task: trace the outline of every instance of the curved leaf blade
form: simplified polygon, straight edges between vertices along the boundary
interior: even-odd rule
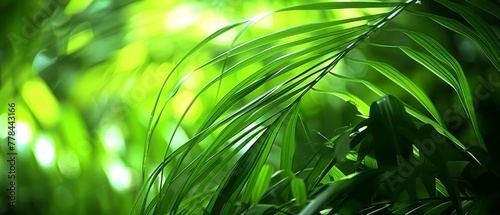
[[[265,164],[262,168],[258,176],[258,178],[256,182],[254,187],[249,187],[249,188],[252,192],[251,200],[252,204],[257,204],[264,194],[265,194],[266,190],[269,186],[271,179],[272,176],[274,172],[274,168],[271,165]],[[251,181],[248,182],[251,183]]]
[[[437,121],[440,125],[445,126],[444,122],[441,117],[434,104],[427,95],[424,90],[400,72],[395,68],[388,64],[380,62],[358,59],[352,59],[352,61],[370,66],[376,70],[380,73],[388,78],[409,93],[421,103]]]

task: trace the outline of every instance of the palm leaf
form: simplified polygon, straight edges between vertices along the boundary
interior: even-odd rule
[[[201,126],[197,136],[186,143],[190,147],[184,148],[180,148],[182,152],[172,154],[182,154],[173,171],[167,176],[166,181],[172,181],[177,178],[178,170],[182,161],[191,148],[213,131],[224,126],[224,124],[234,120],[241,121],[243,114],[249,114],[257,108],[262,109],[261,105],[271,106],[266,101],[282,97],[286,100],[291,98],[304,90],[309,89],[319,80],[318,76],[323,76],[339,59],[347,53],[345,47],[354,47],[352,43],[358,43],[365,37],[371,33],[376,27],[365,25],[370,28],[348,29],[306,38],[295,42],[274,46],[248,58],[230,67],[223,72],[209,83],[197,96],[198,97],[207,89],[219,80],[256,62],[261,61],[273,55],[288,49],[305,43],[309,43],[329,37],[333,37],[333,39],[308,48],[304,48],[294,53],[285,56],[274,61],[268,66],[257,72],[239,86],[234,87],[232,91],[225,95],[213,110],[215,111],[210,116]],[[288,72],[314,59],[323,59],[301,74],[303,78],[301,80],[298,75],[276,87],[265,97],[256,98],[255,103],[250,103],[246,106],[234,112],[224,119],[215,124],[213,124],[221,115],[233,105],[235,101],[241,99],[246,95],[248,91],[252,91],[272,78],[277,77],[280,73],[270,73],[267,78],[261,79],[262,75],[270,72],[276,69],[285,62],[314,52],[319,53],[279,70],[279,72]],[[368,4],[352,3],[331,3],[327,4],[314,4],[288,8],[277,11],[278,12],[293,10],[321,10],[347,8],[372,7],[381,7],[400,6],[403,4],[391,3],[372,3]],[[276,37],[275,33],[259,39],[241,46],[237,46],[234,50],[239,53],[244,51],[248,47],[249,50],[264,45],[266,41],[273,41]],[[161,204],[154,209],[160,213],[170,211],[180,203],[176,200],[166,204],[160,198],[157,203]],[[217,200],[207,208],[212,211],[222,211],[224,207],[220,200]],[[278,34],[281,38],[290,36],[295,34],[293,29]],[[239,185],[231,186],[227,192],[235,192],[235,189],[240,189],[242,184],[238,182],[234,182]],[[329,52],[336,49],[343,50],[337,54],[319,58]],[[166,183],[164,187],[161,195],[165,196],[170,189],[170,183]],[[173,199],[181,199],[185,192],[182,187]],[[219,56],[208,62],[205,66],[223,59],[228,59]],[[158,121],[161,114],[160,110],[160,114],[152,125],[149,134],[150,137],[154,131],[154,126]],[[312,70],[327,61],[331,61],[328,65],[318,70]],[[214,37],[230,29],[229,27],[216,33]],[[308,83],[299,88],[299,84],[307,80],[309,79]],[[370,20],[374,18],[373,16],[365,16],[364,20]],[[298,30],[303,30],[308,27],[311,29],[318,26],[307,26]],[[243,125],[235,126],[240,129],[247,127]],[[184,183],[183,187],[189,187],[189,183]],[[166,160],[170,160],[171,155],[167,155]],[[217,143],[221,143],[226,140],[223,138]],[[354,21],[358,21],[356,19],[352,19],[345,22]],[[224,185],[233,184],[227,181]],[[204,41],[199,45],[203,45],[208,41]],[[200,159],[197,163],[202,163],[203,159]],[[213,39],[212,35],[207,40]],[[230,55],[230,50],[225,54]],[[189,111],[188,107],[184,115]],[[232,130],[236,134],[238,130]],[[253,85],[247,85],[251,83],[256,83]],[[232,131],[226,127],[225,130]],[[180,124],[176,125],[177,130]],[[217,151],[215,148],[210,151]],[[283,90],[278,89],[283,86]],[[223,196],[224,192],[218,196]],[[160,174],[157,170],[156,175]],[[343,22],[337,22],[338,25]],[[339,43],[337,41],[346,41]],[[378,18],[384,17],[379,15]],[[255,116],[260,117],[257,113]],[[188,55],[192,55],[191,51]],[[316,78],[312,77],[316,74]]]
[[[400,164],[392,158],[414,154],[425,149],[403,143],[418,133],[414,123],[428,124],[456,146],[455,151],[467,147],[448,130],[437,109],[424,90],[396,68],[384,62],[355,58],[355,62],[370,66],[412,95],[431,115],[432,119],[415,108],[392,97],[382,97],[394,102],[375,102],[369,109],[366,101],[351,92],[339,89],[319,90],[318,83],[327,76],[347,82],[360,83],[380,97],[389,93],[369,81],[336,74],[333,70],[346,56],[415,1],[401,2],[331,2],[300,5],[263,13],[253,18],[229,25],[214,33],[198,44],[171,70],[160,91],[151,114],[143,161],[144,170],[154,134],[167,105],[177,93],[189,75],[222,63],[222,70],[214,76],[197,92],[174,127],[169,139],[164,159],[148,177],[142,192],[142,214],[163,214],[190,213],[189,204],[196,204],[204,214],[261,214],[271,212],[293,213],[310,214],[326,209],[333,213],[353,213],[358,208],[364,208],[366,212],[394,211],[390,203],[373,204],[372,195],[388,176],[388,171],[372,170],[379,167],[390,169]],[[313,143],[307,123],[301,115],[300,106],[303,97],[312,91],[336,96],[355,105],[364,118],[368,118],[352,128],[324,141],[305,167],[294,167],[298,131],[303,132],[308,142]],[[428,54],[400,45],[382,45],[399,49],[415,62],[426,68],[455,91],[471,121],[480,148],[486,149],[480,133],[467,78],[458,61],[442,46],[428,35],[412,31],[397,29],[426,50]],[[397,210],[416,214],[430,209],[431,214],[442,212],[452,205],[459,215],[470,208],[470,202],[461,200],[455,179],[449,175],[445,160],[438,154],[429,156],[438,169],[438,174],[421,178],[431,198],[436,198],[435,192],[450,198],[446,201],[434,201],[403,204]],[[480,16],[462,5],[444,0],[438,0],[440,4],[462,15],[478,34],[458,21],[427,13],[413,12],[418,15],[428,17],[443,26],[469,38],[478,44],[495,67],[500,69],[500,47],[498,37]],[[365,10],[364,15],[337,20],[303,24],[287,28],[244,41],[244,33],[250,30],[256,22],[274,14],[313,11],[326,12],[353,8]],[[196,100],[216,92],[214,105],[189,139],[174,150],[169,149]],[[178,71],[182,64],[214,39],[241,26],[226,51],[200,64],[193,72]],[[351,161],[358,167],[362,162],[367,170],[348,176],[336,165]],[[273,177],[274,168],[266,163],[272,149],[280,146],[279,170]],[[478,3],[478,8],[494,15],[498,8],[488,3]],[[228,83],[228,78],[240,73],[245,76],[239,83]],[[288,172],[287,176],[277,182],[273,182],[278,172]],[[211,143],[196,155],[193,149],[205,143]],[[382,149],[394,148],[394,152],[388,158]],[[167,97],[165,85],[176,85]],[[367,11],[374,8],[385,9],[384,13]],[[406,182],[403,187],[411,192],[416,188],[407,189],[412,183]],[[402,121],[398,119],[408,113],[412,116]],[[368,156],[373,149],[376,155],[376,160]],[[217,178],[224,178],[217,186],[213,181]],[[155,184],[161,181],[160,189],[156,192]],[[363,189],[370,195],[359,196]],[[174,81],[174,76],[186,78]],[[372,126],[378,123],[384,127]],[[412,177],[420,177],[416,173]]]
[[[485,148],[484,142],[480,133],[476,115],[475,113],[472,95],[466,76],[460,65],[456,59],[440,44],[431,37],[421,33],[409,31],[399,30],[409,36],[413,40],[423,47],[437,59],[451,67],[455,72],[458,78],[459,89],[459,97],[466,112],[470,119],[472,124],[480,147]]]

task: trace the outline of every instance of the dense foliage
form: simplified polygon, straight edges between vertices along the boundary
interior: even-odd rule
[[[148,180],[141,209],[141,213],[178,214],[262,214],[271,213],[296,214],[411,213],[415,214],[470,213],[492,213],[500,199],[496,182],[500,177],[494,156],[488,153],[477,118],[474,102],[479,96],[479,90],[471,91],[468,79],[458,60],[424,30],[413,31],[404,26],[388,27],[389,22],[405,12],[428,19],[473,41],[498,71],[499,67],[500,40],[492,27],[482,16],[498,16],[499,6],[491,2],[481,1],[459,4],[449,1],[434,1],[445,9],[461,14],[463,20],[447,18],[437,14],[418,10],[410,12],[406,8],[421,1],[393,2],[339,2],[315,3],[284,8],[227,26],[208,37],[185,56],[178,66],[206,43],[243,24],[228,50],[209,60],[192,72],[200,72],[206,67],[219,63],[223,64],[221,71],[197,93],[193,101],[213,87],[220,94],[206,118],[199,122],[197,131],[178,148],[168,152]],[[428,95],[429,91],[417,84],[406,74],[382,59],[371,60],[350,53],[362,44],[389,49],[398,49],[415,63],[425,68],[451,88],[448,93],[454,93],[459,100],[475,140],[465,143],[457,138],[448,127],[452,120],[442,115]],[[308,162],[296,166],[297,145],[312,144],[311,138],[297,140],[299,129],[307,138],[310,131],[300,109],[305,95],[314,91],[334,95],[355,105],[364,120],[353,126],[347,126],[318,143]],[[348,8],[363,9],[361,15],[298,25],[239,42],[239,36],[261,19],[276,13],[319,11],[326,14]],[[347,72],[339,72],[336,68],[342,61],[371,67],[407,92],[418,104],[412,105],[403,103],[394,96],[386,95],[393,90],[385,90],[362,77],[353,77]],[[369,106],[353,92],[337,89],[320,84],[328,76],[347,82],[355,82],[382,97]],[[163,111],[158,101],[167,102],[177,94],[177,87],[166,97],[159,96],[151,117],[149,134],[156,132],[155,127]],[[245,77],[225,90],[220,89],[227,78],[244,70],[251,70]],[[394,41],[379,43],[374,33],[379,31],[388,31],[396,35]],[[182,125],[181,117],[167,146],[174,143],[175,131]],[[151,191],[157,180],[162,181],[159,191],[155,194]],[[196,152],[195,148],[204,144],[203,150]],[[153,143],[148,139],[146,153]],[[276,166],[271,163],[274,157],[279,161]],[[189,113],[192,102],[183,114]],[[387,9],[370,11],[373,7]],[[220,176],[220,183],[212,184]],[[183,86],[184,77],[177,85]],[[170,73],[176,73],[177,65]]]
[[[14,211],[20,214],[376,214],[497,214],[500,197],[500,174],[495,120],[500,103],[500,50],[499,27],[500,2],[496,0],[320,1],[171,1],[52,0],[31,6],[12,0],[0,4],[6,17],[2,34],[7,36],[0,45],[1,72],[0,93],[2,103],[16,102],[18,148],[17,207],[0,206],[0,213]],[[1,123],[7,122],[7,111],[1,110]],[[2,143],[2,159],[6,159]]]

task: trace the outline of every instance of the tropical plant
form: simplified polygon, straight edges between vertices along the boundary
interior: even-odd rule
[[[143,175],[149,174],[133,211],[143,214],[431,214],[476,214],[495,213],[495,206],[500,200],[500,189],[493,183],[500,180],[498,159],[493,156],[496,151],[488,151],[492,144],[484,141],[476,112],[475,101],[479,100],[478,90],[471,90],[469,76],[475,73],[463,69],[464,61],[453,56],[430,30],[390,23],[397,18],[428,20],[433,29],[447,29],[477,45],[496,71],[500,71],[500,41],[493,23],[498,23],[500,8],[498,1],[472,0],[457,2],[445,0],[420,1],[410,0],[402,2],[379,2],[369,1],[313,3],[289,7],[265,13],[224,27],[207,37],[182,58],[165,79],[164,86],[175,85],[161,89],[151,115],[143,163],[145,168],[149,158],[147,153],[154,148],[153,136],[168,104],[172,102],[188,77],[214,65],[222,66],[222,70],[211,78],[195,96],[174,128],[166,148],[163,160],[151,174],[145,169]],[[358,112],[359,119],[354,126],[332,128],[333,135],[325,137],[323,143],[317,143],[311,135],[315,131],[310,128],[301,108],[310,94],[322,94],[333,95],[354,105]],[[474,141],[456,135],[455,122],[443,110],[439,111],[431,91],[413,79],[414,75],[406,69],[419,65],[431,72],[424,75],[442,81],[459,101],[465,117],[461,122],[470,123]],[[300,23],[240,42],[239,38],[246,33],[258,22],[283,13],[298,13],[328,17],[330,21]],[[198,98],[206,94],[216,94],[216,100],[204,120],[196,122],[197,130],[184,141],[175,136],[182,127],[184,118]],[[193,71],[182,70],[184,63],[196,60],[196,53],[213,41],[228,34],[235,35],[229,48],[217,56],[202,63]],[[409,65],[402,65],[389,59],[366,59],[363,51],[380,53],[402,53],[407,57]],[[378,79],[369,79],[380,74],[404,90],[387,90]],[[390,44],[377,42],[377,38],[388,35],[394,39]],[[346,87],[331,86],[351,84],[359,89],[349,91]],[[352,75],[361,69],[371,73],[364,76]],[[351,17],[339,19],[336,14],[343,12]],[[238,76],[238,82],[227,82],[228,77]],[[297,166],[297,161],[305,158],[307,165]],[[301,152],[309,144],[313,153]],[[369,97],[368,92],[378,96],[375,101]],[[423,10],[421,4],[430,5],[428,11]],[[269,162],[272,158],[280,163]]]

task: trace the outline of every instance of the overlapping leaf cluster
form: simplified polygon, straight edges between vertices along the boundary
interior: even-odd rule
[[[137,210],[144,214],[352,214],[394,213],[399,214],[485,213],[494,210],[493,206],[500,198],[494,190],[486,190],[479,185],[487,182],[486,177],[500,178],[499,172],[481,136],[467,77],[458,60],[433,38],[425,33],[401,29],[386,29],[387,23],[402,13],[409,13],[406,8],[415,2],[410,0],[405,2],[332,2],[302,5],[270,12],[255,18],[235,23],[219,30],[201,42],[180,61],[178,65],[213,39],[236,27],[242,27],[231,48],[200,66],[198,70],[218,62],[225,65],[219,76],[207,83],[193,101],[222,82],[231,75],[247,69],[254,64],[265,62],[262,66],[221,96],[192,137],[172,152],[167,153],[164,160],[147,179]],[[458,98],[471,124],[477,141],[466,145],[450,132],[440,113],[425,90],[396,68],[385,62],[354,58],[349,60],[371,67],[410,94],[428,113],[424,112],[401,101],[375,84],[363,79],[349,77],[333,72],[334,67],[359,45],[367,42],[375,31],[390,30],[410,39],[425,52],[407,46],[368,43],[373,46],[398,49],[410,59],[424,67],[450,87]],[[299,108],[304,95],[311,91],[332,94],[355,105],[363,118],[362,122],[329,139],[306,168],[293,166],[297,143],[296,132],[310,133]],[[498,17],[500,7],[491,1],[473,0],[460,4],[445,0],[435,1],[462,16],[465,22],[423,12],[410,12],[419,16],[427,17],[436,23],[470,39],[478,45],[495,68],[500,71],[500,41],[498,36],[477,11]],[[307,10],[324,11],[341,10],[348,8],[370,9],[383,8],[386,12],[291,27],[238,44],[238,37],[261,18],[277,13],[290,13]],[[317,82],[327,76],[364,85],[382,98],[369,105],[351,92],[316,89]],[[176,94],[183,80],[166,98],[160,94],[152,113],[149,134],[154,133],[165,106]],[[268,156],[280,141],[280,166],[267,164]],[[192,160],[187,159],[192,149],[211,137],[209,146]],[[355,172],[347,175],[336,165],[347,160],[354,166]],[[264,87],[266,91],[256,96],[249,95]],[[157,193],[152,192],[159,179],[161,186]],[[147,138],[145,160],[151,141]],[[212,183],[218,177],[224,178],[219,184]],[[173,82],[169,76],[164,83]],[[235,58],[237,63],[226,63]],[[175,67],[170,74],[177,72]]]

